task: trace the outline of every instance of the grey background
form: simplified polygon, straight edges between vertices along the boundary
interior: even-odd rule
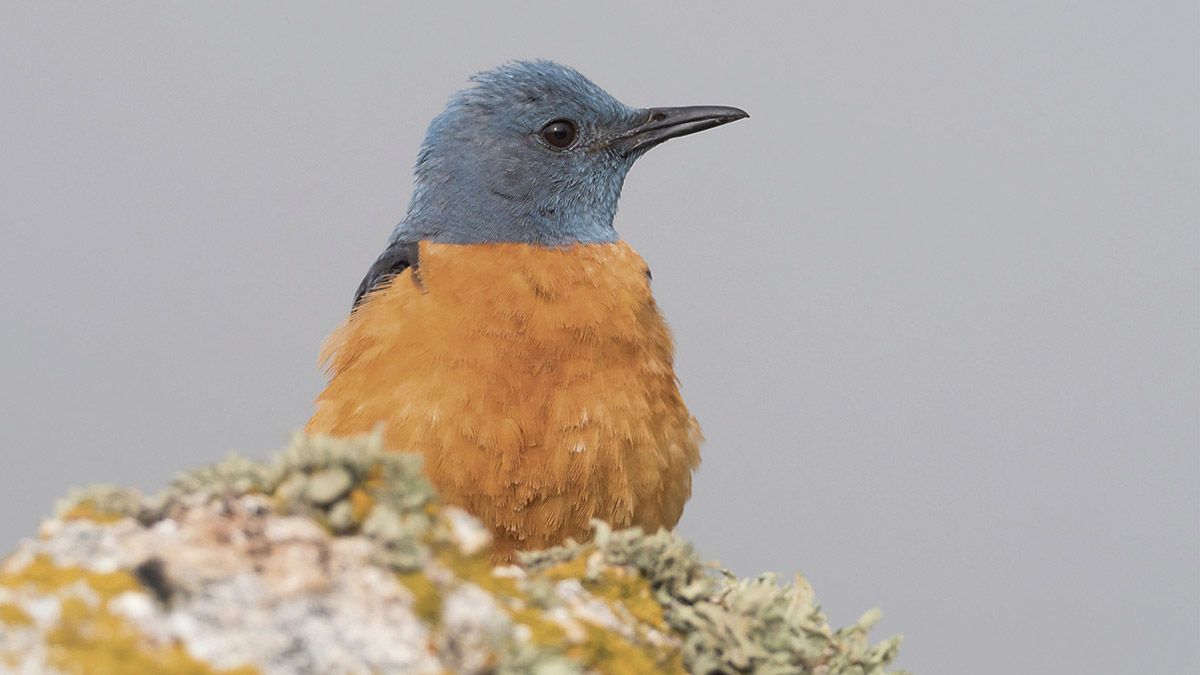
[[[515,57],[550,57],[575,66],[633,105],[731,104],[750,110],[751,120],[666,145],[641,161],[628,180],[616,224],[653,266],[656,292],[677,336],[682,387],[709,440],[682,529],[703,552],[742,573],[804,571],[838,623],[878,604],[888,615],[877,634],[906,634],[900,665],[921,672],[1199,672],[1198,257],[1198,25],[1196,3],[927,3],[730,5],[686,9],[665,3],[437,7],[113,4],[90,8],[5,2],[0,12],[0,344],[3,354],[0,548],[8,549],[70,486],[108,480],[156,490],[176,471],[238,451],[263,458],[305,422],[323,378],[314,361],[321,339],[343,319],[354,289],[408,202],[411,166],[426,124],[469,74]]]

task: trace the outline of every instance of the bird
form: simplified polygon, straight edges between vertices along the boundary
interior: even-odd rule
[[[616,232],[613,222],[624,179],[637,158],[665,141],[749,117],[742,109],[724,106],[633,108],[622,103],[574,69],[546,60],[510,62],[475,75],[431,122],[417,156],[410,205],[356,291],[348,319],[327,338],[320,355],[329,376],[305,432],[338,437],[380,432],[388,449],[421,453],[425,473],[446,502],[475,515],[491,532],[493,561],[511,562],[518,552],[588,539],[595,518],[615,527],[674,528],[690,495],[703,436],[680,395],[672,336],[652,294],[650,267]]]

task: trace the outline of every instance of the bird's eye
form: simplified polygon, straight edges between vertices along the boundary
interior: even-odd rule
[[[564,148],[570,145],[575,139],[577,135],[577,129],[574,123],[568,120],[563,120],[559,119],[547,124],[540,132],[543,139],[552,146],[558,148]]]

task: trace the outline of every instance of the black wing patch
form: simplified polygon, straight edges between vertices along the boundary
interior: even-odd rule
[[[409,268],[413,269],[414,279],[419,286],[420,280],[417,274],[419,248],[417,242],[395,241],[390,243],[368,271],[357,290],[351,312],[358,307],[368,293]]]

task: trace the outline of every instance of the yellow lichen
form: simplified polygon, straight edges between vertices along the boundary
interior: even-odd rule
[[[584,549],[572,559],[549,567],[541,572],[541,576],[553,581],[559,581],[569,579],[575,579],[584,580],[587,575],[587,564],[588,554],[593,550],[589,547]]]
[[[50,593],[80,581],[84,582],[103,599],[107,599],[125,591],[137,590],[141,587],[132,575],[126,572],[99,573],[76,567],[58,567],[49,556],[41,555],[35,557],[24,567],[16,571],[0,574],[0,586],[19,588],[28,585],[43,593]]]
[[[106,511],[99,508],[93,501],[87,500],[73,505],[64,513],[59,517],[63,520],[88,520],[103,524],[113,523],[121,520],[128,516],[122,514]]]
[[[453,545],[427,542],[437,564],[451,571],[456,580],[475,584],[498,599],[511,598],[526,599],[512,579],[497,577],[486,551],[475,555],[464,555]],[[397,574],[398,580],[415,595],[414,612],[432,626],[440,619],[442,595],[436,584],[430,580],[424,571]]]
[[[91,675],[122,675],[128,673],[170,673],[174,675],[252,675],[258,672],[254,667],[241,667],[229,670],[218,670],[194,658],[178,643],[163,647],[147,644],[137,630],[119,617],[107,611],[104,606],[93,606],[78,597],[67,597],[62,603],[59,624],[46,635],[50,665],[63,672]]]
[[[654,597],[648,582],[640,575],[620,569],[614,570],[607,570],[596,580],[584,580],[583,584],[586,590],[604,599],[622,606],[639,621],[661,632],[669,632],[669,628],[663,615],[663,608]]]
[[[566,633],[562,627],[545,617],[543,610],[523,604],[519,608],[511,609],[509,614],[516,623],[522,624],[530,629],[530,639],[532,643],[541,646],[563,647],[566,642]]]
[[[619,569],[605,568],[597,574],[589,574],[588,562],[592,548],[587,546],[572,558],[543,570],[537,575],[549,581],[578,580],[588,592],[614,606],[623,608],[642,625],[668,635],[672,632],[665,620],[662,607],[655,599],[647,580],[635,572]],[[587,641],[568,647],[567,654],[597,672],[619,675],[648,672],[665,673],[685,673],[681,650],[654,646],[636,639],[628,639],[607,629],[586,622]]]
[[[33,622],[32,618],[20,607],[12,603],[0,603],[0,623],[13,627],[30,626]]]
[[[363,522],[374,505],[374,500],[367,491],[360,487],[351,491],[349,496],[352,518],[355,523],[359,523]]]
[[[485,551],[474,555],[463,555],[454,545],[442,546],[437,553],[437,561],[455,573],[458,578],[479,586],[497,598],[524,598],[515,581],[509,578],[499,577],[494,574],[495,569],[490,560],[489,553]]]
[[[434,626],[440,621],[442,606],[442,598],[439,590],[423,571],[411,573],[398,574],[397,579],[414,595],[413,612],[430,626]]]
[[[638,620],[661,632],[668,632],[669,628],[665,620],[662,607],[655,598],[646,579],[636,572],[620,568],[605,568],[597,577],[589,578],[587,567],[589,557],[585,552],[565,562],[552,566],[540,573],[543,577],[555,581],[570,579],[578,579],[589,592],[612,603],[618,603],[626,609]]]
[[[377,494],[385,489],[386,487],[382,465],[376,463],[367,471],[366,476],[359,486],[369,494]]]
[[[99,601],[90,601],[68,592],[61,600],[59,622],[46,636],[50,665],[63,672],[93,675],[119,675],[127,673],[165,673],[188,675],[250,675],[258,671],[248,667],[219,671],[191,657],[180,644],[163,647],[148,644],[135,628],[107,609],[108,600],[123,592],[140,590],[137,580],[128,572],[99,573],[76,567],[59,567],[49,556],[35,556],[27,565],[15,571],[0,574],[0,586],[18,589],[30,587],[42,595],[52,595],[81,581],[97,595]],[[0,620],[7,622],[14,617],[19,621],[21,615],[0,608]]]
[[[567,653],[581,662],[586,667],[608,675],[637,675],[643,673],[685,673],[680,655],[676,649],[665,653],[648,646],[638,646],[616,633],[586,622],[587,640],[568,648]]]

